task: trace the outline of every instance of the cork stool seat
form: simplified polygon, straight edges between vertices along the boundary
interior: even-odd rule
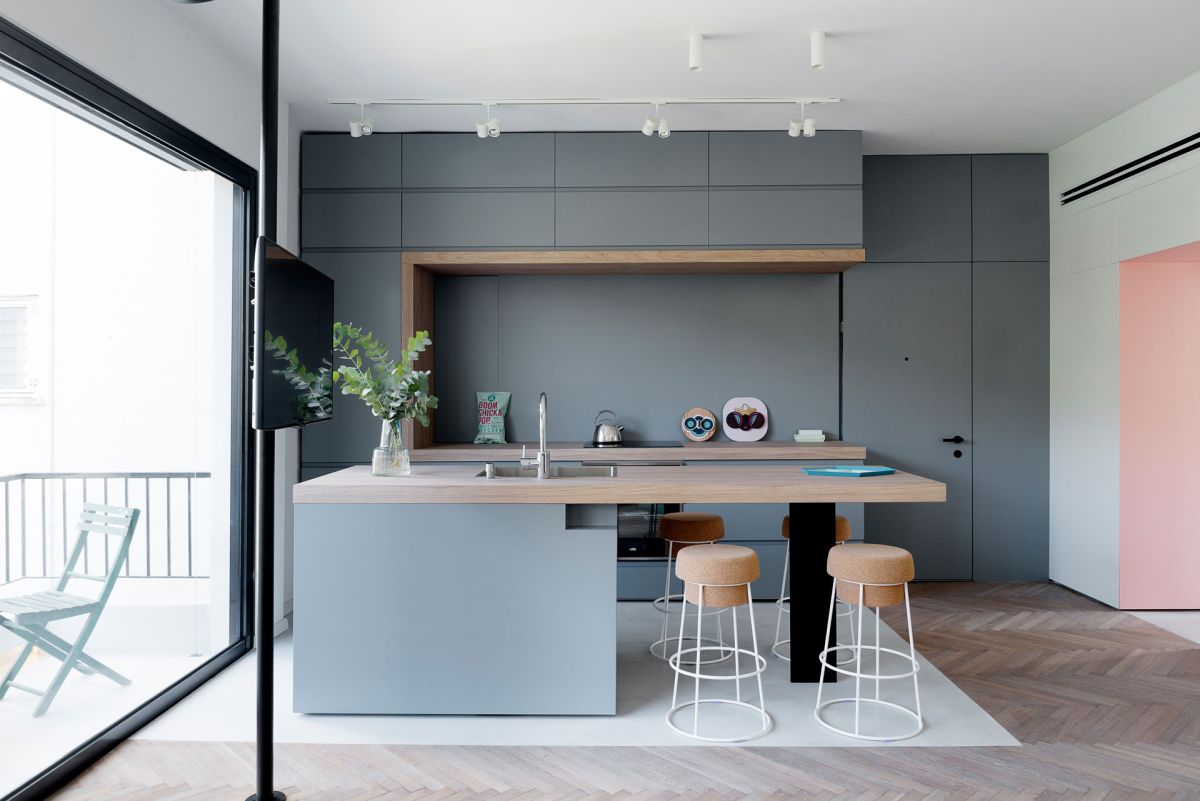
[[[790,645],[790,639],[782,638],[783,630],[782,620],[785,614],[790,615],[789,573],[790,549],[786,549],[779,599],[775,602],[777,609],[777,622],[774,640],[771,650],[774,655],[783,661],[790,662],[790,646],[788,649],[789,653],[784,653],[783,648]],[[835,532],[834,540],[837,545],[850,541],[852,533],[851,524],[845,516],[837,515],[835,519]],[[849,637],[853,641],[853,609],[847,605],[842,605],[836,615],[839,619],[846,618],[851,628]],[[784,515],[780,534],[784,540],[790,540],[790,516]],[[839,664],[848,664],[854,657],[852,652],[847,651],[839,656]]]
[[[689,738],[713,742],[738,742],[756,738],[770,731],[774,723],[765,708],[761,676],[766,667],[766,659],[758,653],[751,585],[761,574],[757,553],[747,547],[727,544],[714,544],[706,547],[689,547],[678,554],[675,573],[684,583],[682,610],[676,653],[667,661],[675,673],[671,707],[666,714],[666,722],[672,730]],[[725,735],[709,730],[701,731],[700,708],[705,705],[728,705],[753,712],[752,724],[743,731]],[[731,610],[733,645],[704,645],[703,624],[706,609]],[[701,697],[701,681],[734,682],[734,697]],[[737,610],[740,606],[747,608],[752,648],[742,648],[740,643]],[[691,701],[679,702],[679,676],[692,677],[694,685]],[[757,682],[757,704],[743,699],[742,680],[752,678]],[[732,670],[705,672],[702,666],[725,660],[733,657]],[[684,637],[689,606],[695,610],[696,624],[695,637]],[[692,710],[690,731],[675,722],[676,714],[688,708]],[[716,652],[721,658],[705,660],[705,652]],[[743,672],[743,657],[749,657],[750,666]],[[685,639],[695,643],[691,648],[683,648]]]
[[[648,647],[652,655],[665,660],[676,650],[674,646],[675,637],[668,636],[672,602],[680,602],[683,598],[682,593],[672,593],[672,565],[675,558],[686,548],[696,545],[711,545],[723,539],[725,535],[724,521],[720,515],[694,512],[671,512],[663,515],[658,522],[658,536],[665,543],[666,557],[666,570],[663,595],[652,602],[653,607],[663,614],[661,637]],[[709,638],[707,642],[719,645],[723,644],[723,625],[719,607],[702,613],[716,618],[717,634],[715,638]],[[725,649],[705,658],[708,663],[727,660],[733,652]]]
[[[833,579],[826,635],[827,642],[834,617],[835,607],[840,602],[850,605],[858,616],[853,645],[836,645],[820,651],[820,662],[824,668],[855,679],[853,696],[822,700],[824,682],[819,684],[814,716],[824,727],[841,734],[863,740],[890,741],[910,738],[924,729],[917,674],[920,666],[916,656],[907,584],[915,577],[915,567],[911,553],[903,549],[889,545],[857,543],[831,548],[827,559],[827,572]],[[907,652],[880,646],[880,607],[905,606],[908,641]],[[882,697],[883,681],[912,678],[914,709]],[[873,608],[875,621],[874,645],[863,645],[863,613],[867,607]],[[853,704],[853,727],[831,719],[831,707]],[[879,730],[864,731],[861,718],[863,706],[871,706],[879,712],[874,721]],[[854,656],[852,668],[830,663],[831,654],[848,649]],[[874,682],[874,697],[863,697],[863,679]],[[907,728],[879,722],[891,719],[907,720],[912,724]],[[901,665],[898,669],[884,672],[885,656]]]

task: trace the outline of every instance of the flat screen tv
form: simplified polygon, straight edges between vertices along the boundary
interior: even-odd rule
[[[330,419],[333,413],[331,374],[333,357],[334,281],[265,237],[258,237],[255,265],[253,389],[252,419],[255,430],[270,430],[299,426]]]

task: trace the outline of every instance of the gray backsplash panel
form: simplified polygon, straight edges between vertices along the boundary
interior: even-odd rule
[[[437,440],[471,441],[476,427],[472,407],[463,400],[484,389],[512,392],[508,421],[510,441],[537,439],[537,393],[546,391],[549,398],[549,438],[579,442],[590,438],[594,414],[607,407],[621,415],[630,439],[680,439],[679,420],[684,410],[698,404],[719,413],[725,401],[737,395],[754,395],[767,403],[771,422],[768,439],[786,440],[796,428],[820,428],[836,434],[838,419],[838,277],[818,276],[564,276],[443,279],[437,289],[439,327],[451,319],[464,323],[467,333],[439,340],[436,355],[437,392],[445,405],[438,417]],[[492,314],[496,315],[496,328],[486,331]]]

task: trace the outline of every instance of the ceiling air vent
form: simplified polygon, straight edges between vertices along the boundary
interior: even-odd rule
[[[1128,162],[1061,193],[1060,204],[1065,205],[1159,165],[1170,161],[1194,150],[1200,149],[1200,131],[1160,149]]]

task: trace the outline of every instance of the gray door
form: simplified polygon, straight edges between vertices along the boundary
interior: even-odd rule
[[[919,579],[964,580],[972,579],[971,326],[971,265],[967,263],[867,263],[844,273],[844,367],[843,432],[845,440],[866,446],[869,464],[884,464],[947,483],[947,503],[866,504],[865,529],[868,541],[898,545],[913,552]],[[942,440],[962,436],[962,444]]]

